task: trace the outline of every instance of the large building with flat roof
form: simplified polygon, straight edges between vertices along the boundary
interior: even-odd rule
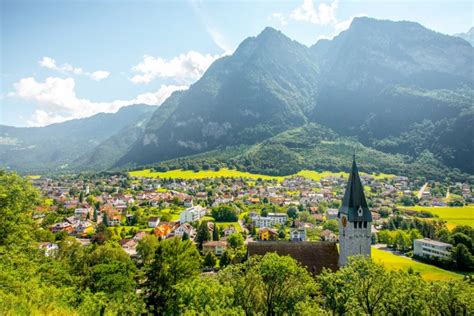
[[[450,252],[452,245],[448,243],[432,240],[428,238],[418,239],[414,240],[414,248],[413,253],[417,256],[431,258],[429,257],[440,258],[446,258],[450,256]]]

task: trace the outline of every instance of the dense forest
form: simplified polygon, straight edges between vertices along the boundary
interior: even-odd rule
[[[40,195],[27,180],[14,173],[0,171],[0,289],[0,315],[114,315],[121,314],[136,315],[143,314],[166,315],[284,315],[365,314],[369,315],[392,314],[468,315],[474,311],[474,284],[469,280],[427,282],[414,272],[391,272],[369,259],[356,258],[348,265],[335,272],[326,271],[315,277],[291,258],[270,253],[264,256],[246,259],[244,254],[221,260],[219,272],[214,273],[202,273],[205,265],[197,248],[191,241],[178,238],[159,240],[152,235],[145,236],[138,246],[138,258],[132,260],[108,234],[107,230],[99,227],[91,245],[85,247],[71,237],[56,235],[41,228],[31,214],[42,202]],[[38,248],[39,242],[56,241],[60,246],[56,252],[45,255],[45,251]]]

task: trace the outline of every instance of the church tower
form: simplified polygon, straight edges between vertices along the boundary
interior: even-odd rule
[[[339,232],[339,266],[345,265],[348,261],[349,257],[357,255],[361,255],[370,257],[371,253],[371,228],[372,218],[371,213],[368,207],[354,156],[351,171],[341,207],[338,212]]]

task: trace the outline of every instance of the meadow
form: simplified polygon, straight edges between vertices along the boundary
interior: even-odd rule
[[[387,251],[382,250],[372,247],[372,257],[375,262],[383,264],[386,268],[390,270],[395,271],[401,270],[406,271],[411,267],[415,272],[419,272],[423,279],[428,280],[426,281],[442,280],[459,279],[463,278],[463,274],[461,274],[449,271],[430,265],[415,261],[409,258],[396,255]]]
[[[423,206],[405,207],[400,207],[403,209],[417,211],[426,211],[436,215],[441,219],[446,221],[449,229],[451,229],[459,225],[466,225],[474,227],[474,205],[467,205],[469,206],[457,207],[427,207]]]
[[[325,171],[321,172],[310,170],[302,170],[295,174],[287,176],[272,176],[260,174],[255,174],[247,172],[244,172],[232,169],[223,168],[218,171],[210,170],[202,170],[197,172],[190,170],[172,170],[164,172],[154,172],[149,169],[128,172],[131,177],[160,178],[170,178],[193,179],[216,178],[224,177],[229,178],[242,178],[256,180],[258,179],[283,181],[286,178],[296,176],[304,177],[315,181],[319,181],[324,178],[329,177],[348,177],[348,173],[344,172],[335,172]],[[373,174],[372,176],[379,179],[382,178],[391,178],[395,175],[385,174]]]

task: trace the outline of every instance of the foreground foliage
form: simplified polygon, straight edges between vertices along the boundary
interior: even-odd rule
[[[330,313],[337,314],[423,314],[442,315],[471,314],[474,310],[474,287],[471,280],[427,282],[415,273],[389,271],[369,259],[356,258],[347,266],[336,272],[326,271],[316,278],[290,257],[282,257],[272,253],[244,260],[245,256],[239,256],[241,263],[227,262],[227,266],[216,273],[201,273],[202,260],[195,245],[190,241],[176,238],[159,241],[147,237],[141,244],[139,253],[142,258],[134,263],[115,241],[97,242],[85,247],[74,239],[67,237],[59,242],[59,249],[46,256],[44,250],[38,249],[39,234],[34,233],[42,228],[31,220],[31,211],[37,203],[37,194],[28,181],[12,173],[0,172],[0,204],[3,217],[0,223],[0,230],[3,234],[0,245],[0,315],[133,315],[149,314],[162,315],[244,315],[322,315]],[[226,266],[221,259],[221,267]]]

